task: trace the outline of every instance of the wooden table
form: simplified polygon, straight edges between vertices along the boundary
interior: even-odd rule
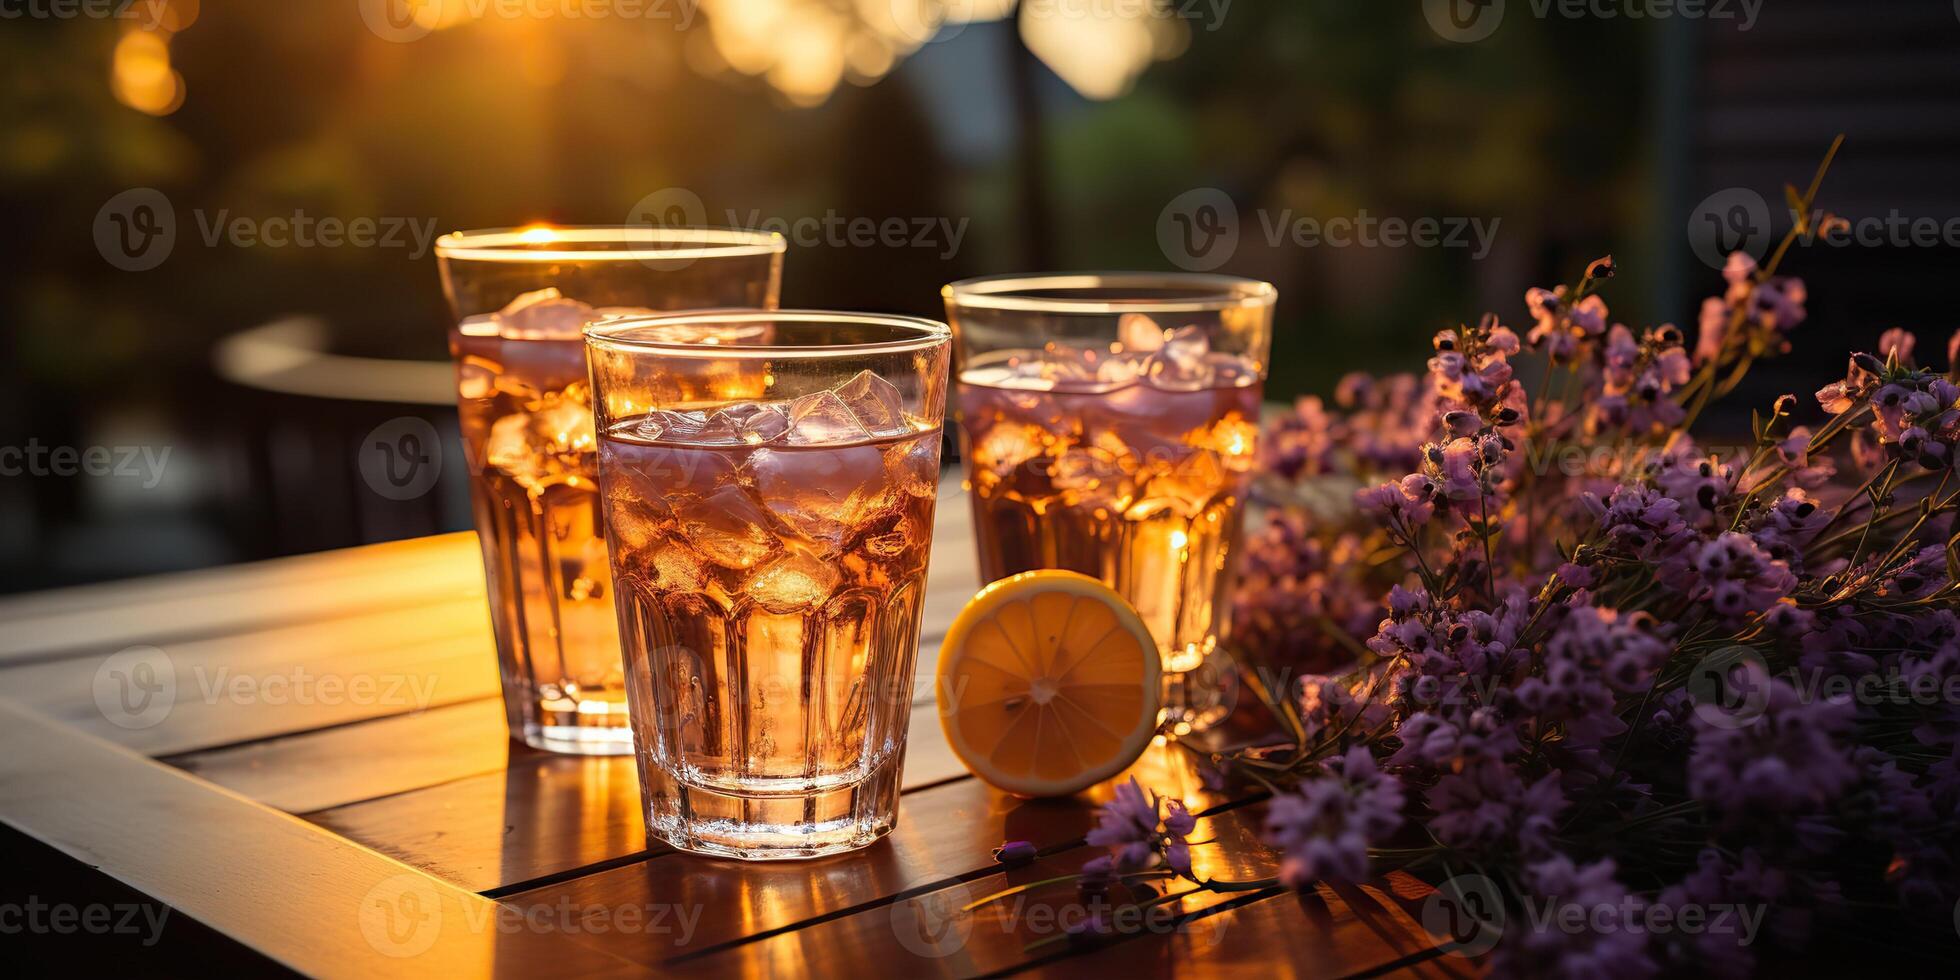
[[[1093,946],[1055,939],[1086,911],[1070,885],[1051,886],[965,914],[972,899],[1074,870],[1093,853],[1081,841],[1108,786],[1068,801],[1017,801],[972,779],[948,751],[930,703],[915,707],[897,831],[857,855],[760,865],[706,859],[645,846],[633,760],[559,757],[511,744],[505,730],[475,538],[459,534],[0,600],[0,838],[10,865],[0,900],[101,906],[165,916],[154,937],[110,928],[42,931],[16,947],[71,963],[113,962],[148,972],[190,972],[219,964],[320,975],[436,974],[1001,975],[1025,972],[1293,976],[1468,975],[1467,961],[1437,953],[1418,921],[1426,885],[1399,875],[1370,886],[1323,886],[1312,892],[1190,893],[1127,933]],[[1271,874],[1275,855],[1258,840],[1264,804],[1206,793],[1178,749],[1155,748],[1136,768],[1146,784],[1202,813],[1194,862],[1201,875],[1243,879]],[[947,621],[976,587],[965,501],[953,489],[942,506],[919,670],[928,676]],[[1042,856],[1029,866],[1003,868],[989,853],[1006,839],[1032,840]]]

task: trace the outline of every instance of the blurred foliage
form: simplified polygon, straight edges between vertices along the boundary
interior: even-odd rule
[[[361,498],[329,493],[346,466],[343,443],[371,426],[355,411],[240,391],[218,380],[209,363],[217,340],[293,312],[324,316],[346,353],[441,359],[444,308],[433,257],[407,248],[241,247],[223,237],[220,220],[397,218],[436,231],[529,223],[618,224],[649,194],[682,187],[702,199],[708,223],[809,218],[932,219],[965,224],[960,248],[793,246],[785,267],[785,304],[940,314],[938,286],[964,276],[1039,269],[1172,269],[1156,238],[1166,204],[1197,187],[1226,191],[1240,213],[1239,249],[1221,271],[1270,279],[1282,290],[1269,396],[1329,390],[1342,372],[1415,367],[1433,330],[1490,309],[1516,318],[1525,286],[1567,278],[1600,252],[1638,253],[1652,234],[1648,31],[1625,24],[1512,17],[1490,41],[1463,46],[1437,39],[1414,5],[1312,0],[1224,6],[1177,4],[1194,18],[1178,26],[1124,24],[1127,62],[1069,62],[1085,24],[1049,25],[1039,52],[1023,47],[1016,18],[961,25],[905,54],[882,78],[849,75],[816,106],[795,105],[771,74],[745,75],[712,56],[712,7],[681,32],[669,21],[483,19],[400,44],[378,38],[347,0],[212,5],[170,0],[190,11],[162,43],[118,44],[141,25],[105,20],[11,20],[0,41],[0,197],[20,242],[0,289],[10,323],[0,353],[14,374],[0,390],[0,443],[88,444],[111,419],[137,419],[178,446],[192,489],[132,519],[60,480],[0,485],[0,502],[41,540],[0,542],[0,570],[45,568],[92,527],[146,527],[162,513],[222,542],[194,553],[161,537],[148,557],[110,555],[73,577],[345,544],[379,533],[360,516]],[[1500,221],[1494,249],[1479,258],[1460,248],[1303,248],[1263,237],[1276,217],[1354,217]],[[106,201],[132,187],[162,191],[176,212],[175,251],[152,271],[122,272],[96,251],[94,227]],[[1647,268],[1633,261],[1613,294],[1616,313],[1635,320]],[[345,501],[314,535],[295,534],[291,513],[321,514],[330,498]],[[1091,101],[1071,86],[1114,80],[1114,98]],[[436,529],[411,522],[385,525],[402,534]],[[275,487],[275,464],[302,475]]]

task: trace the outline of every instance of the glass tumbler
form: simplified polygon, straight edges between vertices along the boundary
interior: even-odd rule
[[[1227,713],[1218,681],[1204,670],[1227,627],[1245,500],[1252,473],[1276,290],[1266,283],[1216,275],[1123,273],[992,277],[952,283],[942,290],[958,347],[955,398],[983,582],[1039,568],[1070,569],[1102,579],[1134,605],[1159,643],[1165,680],[1163,728],[1176,735],[1206,728]]]
[[[951,331],[939,322],[892,316],[788,311],[704,313],[602,320],[586,328],[599,435],[599,469],[648,837],[685,850],[745,859],[805,858],[862,848],[893,828],[900,784],[939,468]]]
[[[459,412],[510,732],[535,748],[578,754],[625,754],[632,750],[596,479],[597,454],[582,327],[600,315],[712,307],[775,307],[785,241],[778,235],[708,229],[591,227],[480,231],[445,235],[435,245],[453,320],[448,343],[456,364]],[[703,378],[702,397],[722,393],[717,381]]]

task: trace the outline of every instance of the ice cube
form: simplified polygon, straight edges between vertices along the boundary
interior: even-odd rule
[[[749,461],[750,473],[760,497],[769,510],[799,535],[832,551],[839,550],[859,530],[858,526],[890,503],[897,488],[887,481],[884,457],[877,447],[863,445],[838,447],[816,452],[765,448],[756,451]]]
[[[888,532],[867,538],[865,542],[866,550],[877,557],[887,559],[898,558],[921,540],[913,523],[907,518],[900,518]]]
[[[467,357],[458,364],[458,395],[462,400],[476,400],[492,397],[497,390],[498,372],[496,365],[481,358]]]
[[[903,395],[897,386],[868,370],[863,370],[848,381],[834,389],[840,400],[853,412],[866,430],[877,435],[890,435],[913,431],[905,415]]]
[[[629,435],[649,441],[692,442],[707,425],[707,419],[701,412],[654,409],[630,427]]]
[[[932,497],[936,492],[939,473],[939,459],[940,441],[935,434],[885,447],[883,451],[887,469],[887,478],[899,491],[918,497]]]
[[[774,441],[786,432],[790,423],[786,406],[773,403],[741,403],[716,410],[709,419],[703,434],[704,440],[729,444],[760,445]]]
[[[606,514],[607,532],[622,555],[640,554],[657,545],[672,531],[673,515],[662,497],[642,495],[631,480],[616,480]]]
[[[1012,420],[1003,420],[987,429],[973,447],[974,462],[983,470],[1004,478],[1018,467],[1046,453],[1047,438],[1041,429]]]
[[[1134,489],[1131,472],[1139,465],[1135,454],[1115,433],[1103,431],[1096,434],[1091,445],[1070,445],[1050,466],[1051,481],[1056,488],[1069,494],[1072,503],[1099,505],[1114,504],[1118,498],[1130,495]]]
[[[1153,386],[1170,390],[1199,390],[1213,386],[1215,373],[1209,358],[1210,350],[1208,335],[1199,326],[1187,326],[1170,332],[1165,338],[1161,347],[1150,355],[1144,373]]]
[[[585,384],[576,384],[563,391],[546,396],[532,413],[531,430],[546,451],[563,454],[592,452],[596,446],[595,422],[585,394]]]
[[[1142,374],[1148,363],[1148,355],[1127,353],[1114,354],[1100,362],[1097,369],[1097,380],[1113,387],[1127,385],[1138,379]]]
[[[533,482],[540,474],[541,461],[532,446],[530,430],[530,419],[527,413],[518,412],[501,417],[493,422],[485,446],[485,461],[493,468],[523,483]]]
[[[1230,488],[1229,477],[1217,454],[1203,451],[1192,451],[1180,458],[1153,460],[1140,506],[1160,506],[1168,502],[1171,510],[1187,517],[1196,517],[1217,497],[1228,492]]]
[[[739,486],[723,487],[705,498],[692,498],[676,507],[684,531],[695,550],[717,564],[734,569],[750,569],[772,557],[782,548],[777,534],[769,528],[769,516]]]
[[[1091,348],[1052,343],[1043,348],[1034,365],[1040,376],[1057,387],[1071,387],[1096,380],[1100,361],[1106,356],[1106,352]]]
[[[705,584],[705,575],[697,556],[681,545],[669,542],[663,545],[654,553],[650,561],[656,588],[681,591],[698,591]]]
[[[1258,426],[1236,411],[1230,411],[1208,426],[1193,429],[1182,438],[1185,444],[1216,454],[1223,466],[1234,472],[1248,472],[1253,466],[1258,434]]]
[[[1164,346],[1166,331],[1151,317],[1138,313],[1125,313],[1118,320],[1118,340],[1126,350],[1146,354],[1157,351]]]
[[[555,339],[562,340],[579,339],[585,324],[595,318],[596,311],[590,305],[566,297],[554,286],[519,295],[496,314],[500,335],[506,339],[527,340]]]
[[[841,580],[841,574],[834,565],[803,553],[791,553],[763,568],[750,579],[747,586],[748,594],[766,611],[779,615],[813,610],[825,602]]]
[[[789,444],[804,445],[862,442],[871,438],[871,433],[847,403],[834,391],[826,390],[797,398],[789,405],[789,424],[785,439]]]

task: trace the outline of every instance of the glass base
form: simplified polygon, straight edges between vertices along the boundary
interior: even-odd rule
[[[603,696],[590,696],[578,700],[534,696],[506,676],[505,685],[506,717],[513,739],[539,750],[563,754],[594,756],[630,755],[635,751],[623,692],[616,701]]]
[[[1159,719],[1159,732],[1173,738],[1206,730],[1224,721],[1236,708],[1238,682],[1233,661],[1221,650],[1213,649],[1191,668],[1180,672],[1165,672],[1162,676],[1163,691]]]
[[[519,739],[532,748],[563,754],[602,756],[632,755],[634,750],[630,728],[621,726],[572,726],[531,724],[526,725]]]
[[[642,773],[643,795],[648,814],[648,838],[692,853],[751,861],[811,859],[862,849],[889,833],[895,825],[902,758],[896,755],[855,785],[806,794],[742,794],[725,787],[684,783],[662,772]]]

